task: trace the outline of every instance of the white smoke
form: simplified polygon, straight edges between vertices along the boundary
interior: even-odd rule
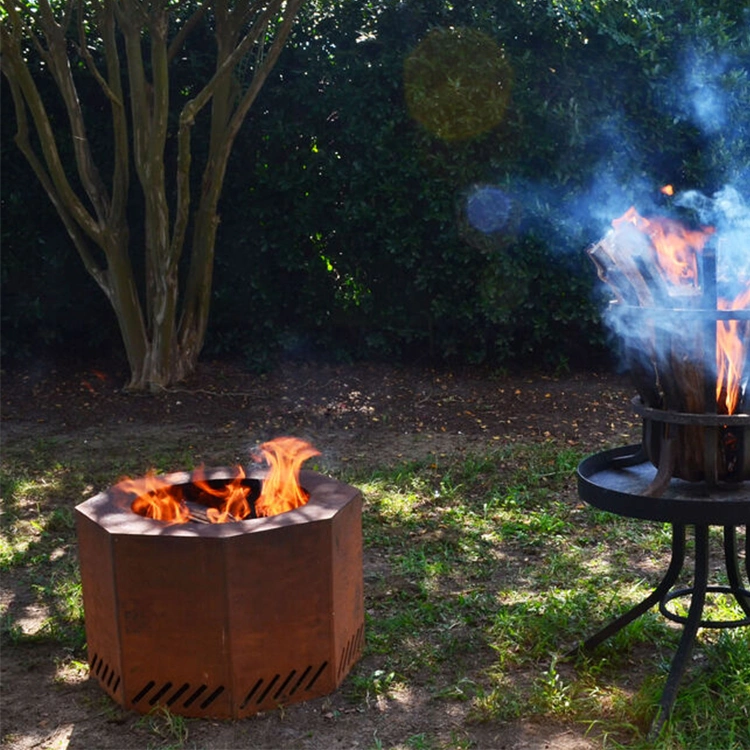
[[[675,204],[693,211],[702,224],[716,227],[717,265],[717,279],[720,285],[720,295],[733,300],[750,282],[750,207],[736,188],[732,186],[726,186],[709,198],[697,190],[687,191],[678,195],[675,200]]]

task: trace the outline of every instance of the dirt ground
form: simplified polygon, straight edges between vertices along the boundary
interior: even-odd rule
[[[379,364],[327,365],[288,363],[269,375],[253,375],[225,363],[204,363],[185,385],[156,394],[132,394],[121,389],[127,373],[106,364],[85,366],[39,366],[32,370],[2,373],[2,451],[30,450],[41,441],[54,441],[62,463],[83,452],[109,461],[126,451],[130,461],[148,467],[159,451],[181,452],[195,464],[213,466],[247,462],[249,448],[285,433],[308,439],[321,451],[320,470],[334,475],[342,467],[368,467],[494,447],[521,439],[562,441],[587,451],[633,442],[635,427],[629,404],[632,390],[625,380],[611,374],[505,375],[484,372],[391,367]],[[354,706],[342,690],[330,696],[236,722],[190,720],[186,747],[215,749],[252,748],[316,750],[407,747],[403,739],[440,727],[445,747],[469,747],[490,750],[590,750],[599,746],[585,736],[585,727],[526,723],[464,725],[469,703],[435,701],[426,690],[402,691]],[[167,731],[115,706],[86,675],[60,674],[58,665],[66,659],[59,647],[43,643],[3,646],[1,740],[8,749],[90,750],[177,747]],[[2,581],[3,598],[19,594],[8,581]],[[365,596],[367,600],[368,560],[365,554]],[[33,631],[34,611],[28,612],[29,626]]]

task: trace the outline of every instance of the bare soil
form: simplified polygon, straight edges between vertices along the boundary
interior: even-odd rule
[[[127,374],[109,364],[50,367],[4,374],[2,386],[2,445],[5,455],[34,450],[40,443],[53,444],[62,464],[82,454],[100,457],[104,466],[150,467],[166,454],[182,453],[190,463],[215,466],[246,462],[249,448],[284,433],[306,438],[321,451],[320,469],[334,475],[344,467],[366,468],[483,450],[516,441],[554,441],[591,451],[633,442],[635,427],[629,404],[632,388],[616,375],[592,372],[553,377],[541,374],[503,375],[475,370],[465,371],[391,367],[383,364],[327,365],[288,363],[269,375],[255,375],[228,364],[206,362],[183,386],[152,394],[130,394],[121,389]],[[586,736],[586,727],[538,723],[466,723],[469,702],[435,700],[426,686],[354,703],[343,688],[333,695],[240,721],[189,720],[186,747],[213,749],[254,748],[315,750],[417,747],[420,734],[439,737],[444,748],[587,750],[601,746]],[[2,746],[19,750],[35,748],[81,750],[179,747],[165,721],[143,719],[114,705],[92,679],[60,666],[70,662],[70,655],[52,641],[4,645],[2,655]],[[32,607],[30,578],[2,581],[0,603],[27,602],[23,627],[33,633],[46,614]],[[368,588],[376,561],[365,555],[365,598]],[[91,485],[91,494],[104,488]]]

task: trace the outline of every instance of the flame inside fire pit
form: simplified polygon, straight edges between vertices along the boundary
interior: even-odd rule
[[[260,445],[260,456],[256,457],[259,462],[264,459],[271,468],[263,483],[260,497],[252,497],[253,484],[246,481],[246,473],[240,465],[235,468],[236,476],[218,485],[207,481],[204,470],[198,469],[193,475],[193,485],[202,492],[200,505],[206,506],[205,512],[197,516],[184,492],[182,487],[157,476],[152,472],[138,479],[123,478],[112,490],[115,494],[136,495],[130,508],[139,515],[169,523],[182,523],[204,519],[210,523],[227,523],[249,518],[274,516],[304,505],[310,496],[299,484],[299,472],[304,461],[321,453],[308,443],[295,437],[281,437]]]

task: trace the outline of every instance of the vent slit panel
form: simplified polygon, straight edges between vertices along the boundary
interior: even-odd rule
[[[263,678],[259,678],[253,687],[247,695],[245,699],[241,705],[240,704],[240,709],[244,709],[251,700],[254,695],[263,683]]]
[[[293,669],[289,674],[280,687],[274,695],[274,699],[278,700],[289,683],[296,673],[296,670]]]
[[[167,682],[149,699],[149,705],[154,705],[170,690],[172,686],[172,682]]]
[[[190,683],[183,683],[183,685],[167,700],[166,704],[168,707],[173,705],[190,687]]]
[[[259,704],[263,702],[275,684],[278,680],[280,676],[279,674],[276,674],[269,684],[258,699],[257,704]]]
[[[309,683],[307,685],[305,689],[307,691],[311,690],[313,686],[318,679],[321,675],[328,664],[328,662],[324,661]]]
[[[183,707],[187,708],[194,703],[207,688],[205,684],[200,685],[190,697],[183,703]]]
[[[304,671],[297,681],[294,686],[289,693],[290,696],[294,694],[299,688],[304,680],[310,672],[312,670],[312,666],[310,664]]]
[[[349,660],[350,654],[352,647],[352,639],[349,640],[345,647],[343,647],[340,659],[339,671],[339,675],[341,675],[345,668],[345,667]]]
[[[222,685],[217,688],[200,704],[200,708],[205,710],[215,699],[219,697],[224,690],[224,686]]]
[[[361,624],[357,631],[356,640],[356,649],[355,653],[359,653],[363,647],[364,633],[364,624]]]
[[[132,702],[134,704],[138,703],[154,686],[155,682],[151,679],[144,687],[133,699]]]

